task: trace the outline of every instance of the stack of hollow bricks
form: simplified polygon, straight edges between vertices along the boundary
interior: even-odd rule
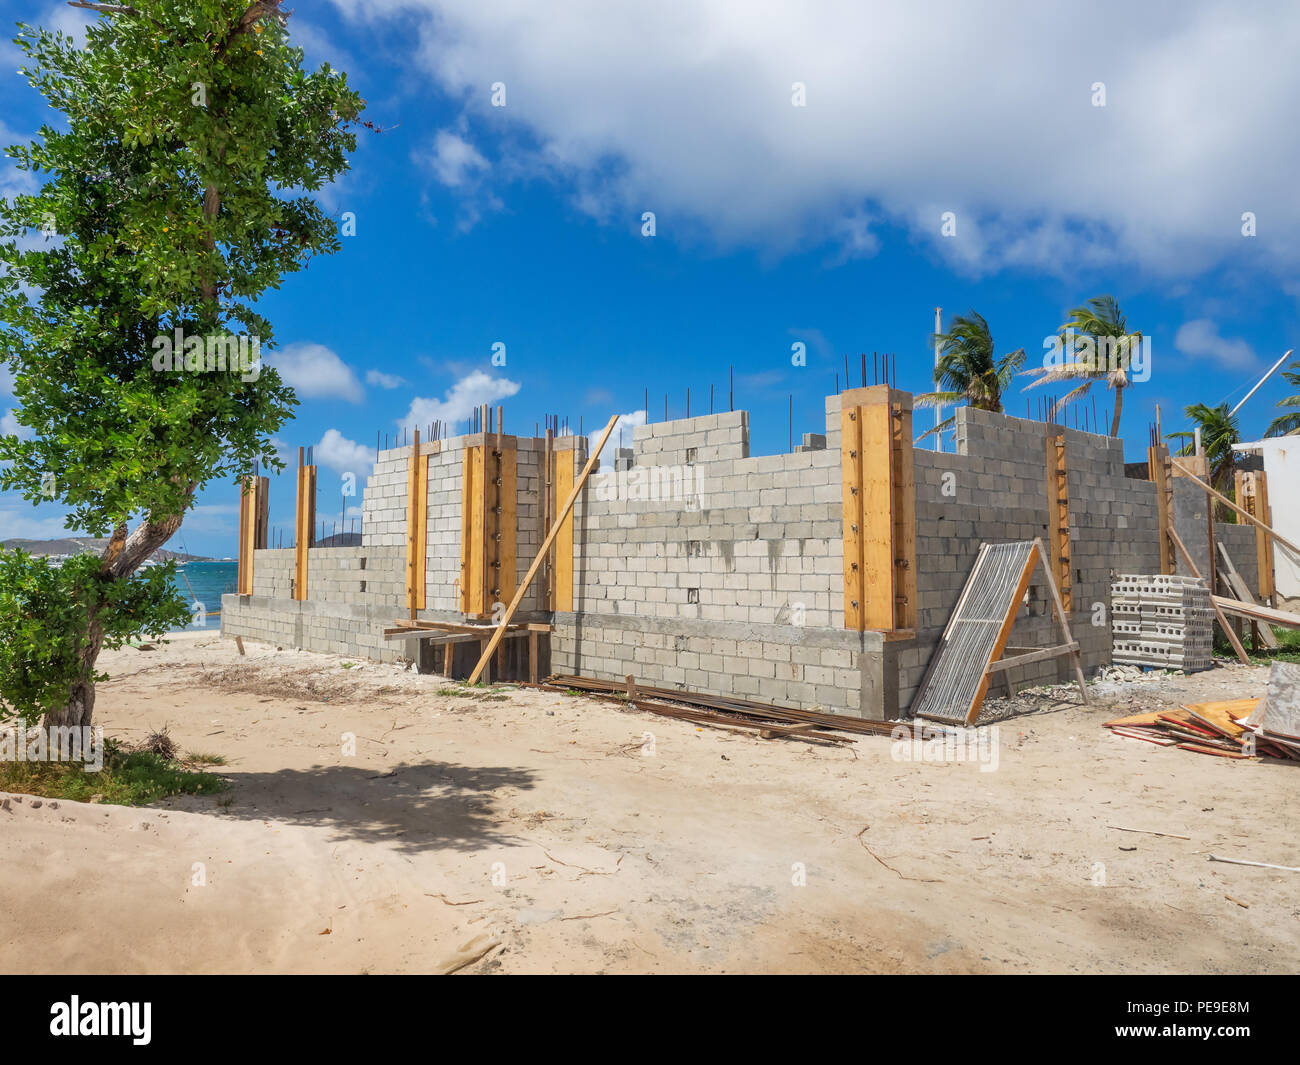
[[[789,455],[749,456],[747,413],[730,412],[637,427],[616,473],[612,439],[601,472],[592,475],[572,514],[572,609],[547,610],[544,579],[535,580],[514,620],[551,622],[549,665],[552,672],[618,680],[633,674],[639,683],[882,719],[904,714],[982,543],[1047,537],[1048,503],[1043,424],[962,407],[956,411],[956,453],[914,448],[916,615],[914,635],[893,640],[883,631],[846,629],[839,395],[826,400],[826,428]],[[388,660],[413,656],[407,643],[383,640],[382,629],[407,613],[405,593],[407,484],[411,447],[381,451],[365,492],[361,547],[310,548],[307,600],[291,599],[292,550],[257,550],[252,595],[223,598],[222,632],[321,651]],[[1074,630],[1087,668],[1110,663],[1110,583],[1113,574],[1159,571],[1154,484],[1125,476],[1121,441],[1066,428]],[[425,443],[420,454],[428,469],[425,607],[421,619],[458,622],[464,448],[484,441],[480,434]],[[517,453],[516,581],[521,580],[542,541],[544,440],[509,438]],[[1059,641],[1040,570],[1030,587],[1028,608],[1012,634],[1012,645],[1047,645]],[[1015,670],[1018,686],[1062,680],[1063,662],[1046,661]],[[1218,526],[1244,579],[1256,586],[1250,552],[1234,544],[1235,526]],[[555,461],[582,469],[586,440],[557,437]]]

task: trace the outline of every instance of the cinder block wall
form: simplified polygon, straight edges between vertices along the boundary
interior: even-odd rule
[[[613,471],[613,450],[582,492],[574,513],[574,611],[543,615],[540,580],[525,598],[520,619],[549,617],[554,625],[550,654],[552,670],[620,680],[632,673],[641,684],[736,696],[881,719],[905,712],[983,542],[1047,538],[1048,509],[1044,425],[963,407],[956,411],[956,452],[914,449],[918,622],[915,639],[886,641],[879,634],[844,631],[839,396],[827,398],[825,447],[802,447],[793,454],[750,456],[746,412],[732,412],[636,427],[627,469]],[[387,659],[413,656],[406,642],[384,642],[380,630],[404,613],[407,476],[410,448],[382,451],[366,490],[361,548],[313,548],[309,553],[309,602],[292,601],[293,552],[257,551],[253,597],[223,597],[223,631],[315,649]],[[1121,442],[1067,428],[1074,609],[1070,622],[1088,668],[1110,662],[1110,581],[1115,574],[1159,571],[1155,485],[1125,476]],[[464,436],[424,445],[421,455],[429,465],[426,619],[458,620],[464,448],[484,438]],[[542,541],[543,440],[522,438],[517,446],[517,580],[521,580]],[[1041,572],[1030,587],[1029,608],[1012,633],[1012,645],[1047,645],[1061,641]],[[1253,531],[1221,524],[1217,530],[1253,592],[1257,587]],[[1068,679],[1068,664],[1061,660],[1015,670],[1016,686]],[[586,440],[559,438],[557,461],[583,465]]]
[[[859,715],[882,716],[887,697],[880,635],[843,631],[841,487],[838,450],[750,457],[746,412],[732,412],[641,426],[634,431],[631,469],[594,475],[576,507],[574,614],[556,616],[552,647],[553,670],[620,679],[631,673],[643,685],[674,687]]]

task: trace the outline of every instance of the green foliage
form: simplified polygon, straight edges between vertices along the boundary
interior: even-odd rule
[[[89,555],[77,556],[56,567],[46,558],[0,549],[0,722],[16,717],[28,724],[65,703],[72,685],[87,672],[85,653],[92,639],[91,619],[96,617],[103,634],[103,646],[115,649],[137,634],[160,635],[189,621],[189,609],[168,581],[173,564],[148,568],[128,579],[108,579],[100,573],[99,559]]]
[[[1241,441],[1238,421],[1230,413],[1226,402],[1213,407],[1198,403],[1185,407],[1185,414],[1201,431],[1201,443],[1207,458],[1212,485],[1225,495],[1234,495],[1233,474],[1235,467],[1235,454],[1231,447]],[[1167,434],[1167,439],[1183,441],[1179,455],[1195,455],[1195,431],[1181,431]]]
[[[7,558],[0,567],[0,629],[0,698],[24,716],[52,706],[75,677],[90,681],[102,629],[105,646],[141,632],[160,632],[185,614],[166,584],[170,566],[131,575],[179,526],[198,490],[213,479],[245,476],[259,464],[279,469],[271,437],[291,415],[297,399],[270,366],[189,364],[181,373],[160,359],[165,341],[225,342],[243,336],[248,357],[273,349],[271,325],[257,310],[259,298],[317,255],[339,250],[335,224],[309,195],[345,172],[363,102],[338,71],[304,71],[302,50],[291,46],[277,0],[136,0],[100,15],[82,49],[62,34],[22,25],[16,43],[27,59],[21,71],[64,120],[41,127],[34,142],[5,149],[18,166],[41,180],[39,192],[0,202],[0,362],[14,372],[18,422],[31,433],[0,437],[0,488],[67,508],[67,526],[111,539],[101,559],[78,559],[58,570],[28,559]]]
[[[1109,435],[1118,436],[1123,397],[1122,390],[1129,385],[1129,372],[1135,355],[1143,340],[1142,332],[1130,332],[1126,318],[1114,296],[1103,295],[1090,299],[1070,311],[1067,320],[1059,329],[1062,337],[1071,332],[1094,341],[1094,357],[1078,359],[1059,366],[1033,368],[1026,372],[1038,378],[1028,388],[1066,381],[1081,382],[1057,400],[1062,406],[1080,399],[1088,393],[1094,383],[1105,381],[1116,393],[1113,419]],[[1101,357],[1103,346],[1107,348],[1106,358]],[[1104,346],[1102,341],[1114,341]]]
[[[1278,401],[1277,406],[1286,412],[1271,421],[1265,433],[1266,437],[1273,437],[1300,434],[1300,358],[1290,365],[1289,369],[1282,371],[1282,377],[1296,390],[1293,394]]]
[[[215,774],[193,770],[149,752],[128,750],[106,738],[104,764],[98,771],[89,771],[79,762],[0,762],[0,790],[65,800],[139,806],[181,794],[211,795],[227,790],[230,784]]]
[[[995,412],[1002,412],[1002,394],[1026,360],[1023,347],[1001,357],[996,354],[994,341],[986,320],[973,310],[968,316],[955,316],[947,332],[931,338],[940,345],[940,355],[934,371],[934,381],[942,390],[917,396],[915,401],[918,406],[945,405],[965,401],[975,408]],[[952,423],[950,419],[929,432],[942,431]]]
[[[36,501],[55,499],[71,508],[69,525],[100,536],[136,515],[171,516],[188,509],[195,489],[213,478],[250,473],[255,462],[279,467],[270,439],[297,402],[272,368],[263,368],[256,382],[237,372],[172,373],[153,369],[154,341],[159,336],[253,335],[265,353],[273,345],[270,325],[255,309],[257,298],[316,255],[339,249],[334,222],[302,191],[316,190],[345,170],[362,101],[329,67],[308,74],[279,19],[268,17],[239,30],[245,0],[141,0],[131,13],[100,17],[82,50],[61,34],[24,26],[15,41],[28,58],[22,73],[67,120],[66,128],[43,126],[35,143],[6,149],[20,168],[47,178],[39,193],[0,204],[0,357],[16,372],[17,420],[34,431],[34,440],[0,437],[0,486]]]

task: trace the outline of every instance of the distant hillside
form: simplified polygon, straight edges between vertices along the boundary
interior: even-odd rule
[[[99,554],[109,542],[107,538],[84,537],[72,537],[63,539],[35,540],[15,538],[2,541],[0,545],[7,550],[20,549],[29,554],[42,556],[51,555],[76,555],[88,553]],[[159,562],[174,559],[181,561],[212,561],[207,557],[180,553],[158,548],[151,557]]]

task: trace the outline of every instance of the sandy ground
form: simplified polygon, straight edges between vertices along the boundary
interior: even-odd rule
[[[1208,862],[1209,853],[1300,867],[1300,765],[1218,759],[1117,738],[1099,724],[1123,711],[1263,693],[1267,671],[1234,666],[1193,677],[1093,686],[1106,705],[1081,708],[1070,693],[1022,694],[997,728],[997,769],[956,761],[901,760],[886,736],[834,748],[697,727],[566,694],[511,690],[487,699],[438,695],[442,680],[380,665],[250,643],[246,658],[215,634],[190,634],[156,650],[109,653],[96,715],[109,734],[131,739],[165,724],[184,750],[224,754],[231,792],[137,809],[13,798],[0,815],[0,887],[8,912],[0,934],[0,969],[7,972],[433,972],[457,967],[472,972],[1294,972],[1300,959],[1300,874]],[[1183,835],[1187,840],[1118,830],[1111,825]]]

